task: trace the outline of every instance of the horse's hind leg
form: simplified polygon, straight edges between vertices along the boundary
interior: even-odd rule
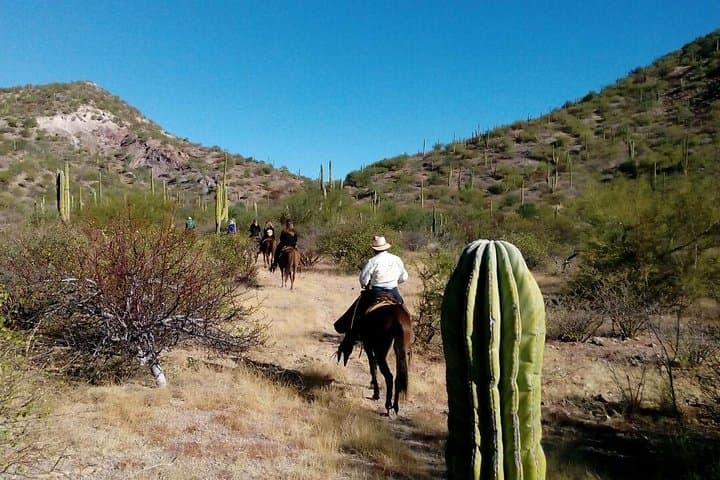
[[[368,345],[364,343],[363,347],[366,352],[368,359],[370,373],[371,379],[371,386],[373,389],[373,393],[372,400],[379,400],[380,396],[379,389],[379,385],[377,379],[377,362],[374,354],[372,348]]]
[[[385,405],[388,415],[391,408],[393,408],[392,402],[393,394],[393,376],[387,362],[386,356],[381,354],[378,357],[377,363],[379,368],[385,379],[386,385],[386,400]]]

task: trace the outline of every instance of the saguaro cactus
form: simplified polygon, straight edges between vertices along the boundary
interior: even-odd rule
[[[70,220],[70,211],[71,205],[70,198],[69,175],[69,163],[65,162],[64,170],[58,170],[56,180],[56,190],[57,206],[60,217],[64,223],[68,223]]]
[[[216,192],[215,215],[215,219],[216,233],[220,234],[222,223],[223,221],[227,222],[229,215],[229,204],[227,186],[227,154],[225,158],[224,168],[222,181],[217,186]]]
[[[519,250],[509,242],[478,240],[466,246],[446,287],[442,308],[441,327],[446,365],[446,378],[449,406],[446,460],[450,479],[499,480],[544,480],[546,468],[541,442],[541,374],[545,329],[545,313],[542,295]]]

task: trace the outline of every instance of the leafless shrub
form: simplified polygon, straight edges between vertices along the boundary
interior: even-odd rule
[[[422,285],[422,289],[416,309],[418,313],[414,327],[415,340],[426,349],[432,350],[441,348],[438,340],[440,336],[440,313],[445,287],[455,263],[455,257],[446,252],[431,252],[425,260],[416,266],[417,271]]]
[[[223,353],[240,353],[263,342],[263,326],[248,320],[248,310],[240,300],[243,292],[232,280],[238,277],[238,264],[209,255],[199,237],[162,226],[148,225],[129,220],[117,220],[103,226],[90,223],[71,229],[61,227],[14,238],[3,266],[10,295],[11,313],[17,327],[36,331],[39,344],[54,351],[66,352],[67,365],[94,365],[108,359],[135,360],[149,367],[159,386],[166,382],[160,363],[160,356],[182,341],[193,340]]]
[[[710,363],[709,361],[705,368],[697,375],[697,382],[704,397],[709,411],[716,420],[720,421],[720,360],[716,358]]]
[[[602,315],[597,313],[589,301],[575,297],[564,297],[557,300],[557,302],[547,305],[547,334],[549,338],[554,338],[562,341],[579,342],[585,342],[594,336],[598,330],[604,323],[604,319]]]
[[[642,405],[645,389],[646,381],[647,365],[643,364],[642,368],[639,374],[633,373],[627,368],[620,370],[608,364],[608,368],[619,395],[621,405],[623,409],[624,413],[631,414],[639,411]]]
[[[405,231],[400,234],[399,242],[408,250],[413,251],[419,251],[427,246],[431,238],[429,234],[425,232],[415,231]]]
[[[682,332],[680,339],[678,360],[682,366],[689,368],[695,368],[700,367],[707,363],[715,361],[720,353],[720,328],[714,325],[705,325],[697,320],[689,319],[681,326]]]
[[[680,415],[678,396],[675,383],[675,370],[679,365],[678,359],[682,336],[681,320],[683,309],[678,307],[675,311],[673,317],[662,316],[658,316],[654,321],[647,323],[654,336],[659,346],[655,347],[659,370],[665,375],[667,382],[667,390],[668,396],[666,404],[670,412],[674,415]]]
[[[300,264],[303,269],[312,269],[320,261],[321,257],[320,252],[313,248],[305,248],[300,250]]]
[[[593,304],[597,306],[600,313],[611,320],[613,331],[618,331],[622,338],[633,338],[646,329],[651,316],[660,310],[656,303],[647,298],[643,291],[632,282],[626,279],[619,279],[612,282],[603,282],[592,292],[590,297]]]
[[[41,381],[41,375],[32,371],[26,358],[23,338],[15,335],[5,327],[5,320],[2,313],[7,294],[0,283],[0,474],[1,478],[29,477],[36,474],[47,473],[48,469],[40,466],[53,455],[52,449],[42,440],[48,436],[40,433],[41,424],[40,419],[45,413],[43,405],[44,392]]]

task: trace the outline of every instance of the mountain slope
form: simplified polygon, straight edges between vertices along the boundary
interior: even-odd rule
[[[0,89],[0,187],[0,221],[17,220],[45,197],[47,203],[54,197],[54,176],[65,160],[69,161],[72,180],[90,199],[99,189],[100,180],[105,193],[126,188],[149,188],[151,171],[158,185],[165,182],[172,196],[181,198],[187,204],[211,195],[215,189],[226,155],[229,160],[228,176],[231,203],[249,205],[260,200],[280,197],[300,187],[303,179],[258,161],[238,155],[229,155],[218,147],[207,148],[173,136],[145,117],[136,109],[90,82],[70,83]]]
[[[599,93],[591,92],[579,101],[570,102],[540,118],[521,121],[485,132],[475,131],[470,137],[445,145],[437,144],[420,153],[382,160],[348,175],[345,182],[350,191],[362,198],[373,190],[395,202],[419,204],[421,193],[425,202],[453,205],[478,195],[502,208],[515,209],[521,201],[556,206],[579,194],[587,182],[612,180],[615,176],[666,175],[690,171],[717,174],[720,157],[720,30],[716,30],[659,59],[647,67],[637,69]]]

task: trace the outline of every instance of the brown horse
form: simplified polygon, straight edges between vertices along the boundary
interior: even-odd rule
[[[257,257],[261,254],[263,255],[264,267],[269,269],[273,261],[274,252],[277,245],[277,239],[269,237],[260,241],[258,254],[256,256],[256,263],[257,261]]]
[[[391,409],[397,414],[399,410],[399,395],[408,393],[408,369],[411,343],[413,338],[411,318],[404,306],[396,303],[384,305],[364,315],[361,314],[371,302],[367,298],[373,294],[364,290],[360,297],[341,318],[334,323],[335,331],[347,334],[352,330],[361,342],[368,358],[374,400],[380,400],[379,385],[377,379],[378,366],[386,382],[386,395],[385,408],[389,415]],[[343,358],[345,365],[353,347],[353,342],[349,344],[344,340],[337,353],[338,361]],[[395,379],[387,361],[387,356],[392,345],[396,359]]]
[[[290,288],[292,291],[294,283],[297,269],[300,262],[300,253],[297,247],[284,247],[280,253],[277,262],[281,272],[281,286],[285,287],[290,280]]]

